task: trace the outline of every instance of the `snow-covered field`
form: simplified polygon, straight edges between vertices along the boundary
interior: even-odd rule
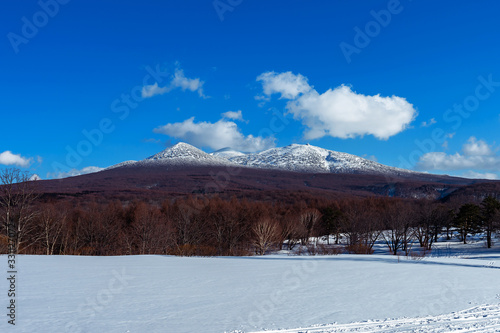
[[[5,313],[0,323],[0,332],[238,332],[249,332],[284,329],[289,332],[446,332],[459,329],[463,332],[500,332],[500,252],[482,249],[479,244],[466,246],[462,254],[459,244],[454,244],[452,253],[449,245],[442,245],[441,256],[415,260],[383,254],[367,255],[299,256],[278,255],[255,257],[187,258],[165,256],[82,257],[72,256],[18,256],[16,327],[7,324],[8,281],[4,277],[0,286],[2,307]],[[7,256],[1,256],[4,274],[7,278]]]
[[[497,305],[489,306],[477,306],[472,308],[443,315],[412,318],[410,317],[393,319],[377,320],[371,320],[347,324],[318,325],[305,328],[281,330],[267,330],[261,332],[272,333],[295,333],[304,332],[313,333],[348,332],[420,332],[424,333],[429,332],[451,332],[455,331],[468,332],[500,332],[500,307]]]

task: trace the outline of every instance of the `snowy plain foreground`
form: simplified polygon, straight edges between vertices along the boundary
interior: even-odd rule
[[[428,257],[418,260],[386,255],[288,256],[283,254],[257,257],[228,257],[206,258],[159,256],[86,257],[82,256],[18,256],[17,305],[16,326],[8,325],[6,316],[8,281],[4,278],[0,284],[4,313],[0,326],[0,332],[206,332],[250,332],[286,329],[282,332],[444,332],[456,330],[464,332],[500,332],[500,252],[482,251],[454,256]],[[5,255],[0,258],[6,275],[7,259]]]

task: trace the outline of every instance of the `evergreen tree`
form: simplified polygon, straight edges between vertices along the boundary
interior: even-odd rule
[[[481,210],[479,206],[475,204],[463,204],[460,208],[455,218],[454,225],[458,230],[463,241],[466,245],[466,238],[468,234],[475,234],[481,231],[481,224],[482,220],[481,215]]]
[[[323,235],[327,236],[327,241],[330,245],[330,235],[336,235],[335,244],[338,244],[339,239],[340,225],[341,220],[343,217],[343,213],[336,207],[329,206],[322,210],[321,228]]]
[[[499,224],[500,218],[500,202],[495,198],[491,196],[487,196],[481,204],[481,208],[482,216],[484,223],[484,228],[486,232],[487,240],[487,247],[491,249],[492,243],[492,235],[493,231],[499,227],[500,223]]]

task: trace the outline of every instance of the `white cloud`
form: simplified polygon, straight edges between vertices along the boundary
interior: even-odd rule
[[[459,176],[459,177],[477,179],[487,179],[494,180],[499,179],[499,176],[498,175],[494,173],[490,173],[486,172],[487,173],[481,173],[473,171],[468,171],[460,175]]]
[[[478,140],[474,137],[470,137],[466,143],[462,146],[462,153],[458,152],[452,155],[441,152],[432,152],[424,154],[419,160],[416,167],[421,170],[463,170],[467,169],[486,170],[500,170],[500,156],[495,155],[493,148],[484,141],[482,140]]]
[[[442,146],[446,151],[449,147],[449,143],[447,140],[445,140],[442,145]],[[449,133],[444,136],[447,138],[452,139],[456,133]]]
[[[475,169],[488,170],[500,168],[500,159],[496,156],[483,156],[479,155],[473,156],[469,156],[458,153],[451,155],[449,155],[443,152],[432,152],[422,155],[417,164],[417,168],[421,170],[452,170]]]
[[[7,165],[16,165],[22,167],[28,167],[33,162],[32,158],[27,158],[23,157],[19,154],[14,154],[10,151],[5,151],[1,153],[0,154],[0,164]]]
[[[147,85],[143,86],[142,91],[142,98],[148,98],[152,97],[156,95],[161,95],[169,92],[174,89],[179,88],[184,91],[188,90],[194,92],[198,92],[199,96],[204,98],[208,97],[204,95],[203,89],[204,81],[202,81],[198,78],[191,79],[186,77],[183,70],[177,67],[171,79],[170,83],[163,87],[160,87],[156,81],[153,85]]]
[[[205,97],[203,93],[203,84],[205,83],[198,78],[192,79],[186,78],[182,69],[176,69],[174,76],[171,82],[171,86],[174,88],[180,88],[184,91],[189,90],[193,92],[197,91],[200,97]]]
[[[252,135],[244,136],[240,131],[236,123],[222,119],[214,123],[206,122],[194,123],[194,116],[182,122],[176,123],[170,123],[154,129],[154,132],[167,135],[174,138],[180,139],[198,147],[209,147],[215,150],[227,147],[247,152],[252,152],[264,150],[275,146],[275,139],[272,137],[264,138],[260,136],[256,137]]]
[[[157,95],[161,95],[169,91],[170,91],[168,87],[159,87],[157,82],[156,81],[153,85],[149,85],[143,86],[142,91],[142,97],[144,98],[148,98]]]
[[[416,117],[416,111],[405,99],[398,97],[367,96],[355,93],[347,86],[341,86],[334,89],[330,89],[321,95],[315,91],[304,95],[295,100],[288,103],[288,111],[293,114],[294,119],[301,119],[303,124],[309,128],[304,136],[308,139],[316,139],[327,135],[340,138],[353,138],[359,136],[372,135],[379,139],[386,139],[406,129],[408,125]]]
[[[35,180],[42,180],[40,176],[38,174],[34,174],[28,179],[32,181]]]
[[[428,122],[426,121],[422,122],[421,125],[423,127],[428,127],[432,125],[437,123],[438,122],[434,119],[436,118],[431,118]]]
[[[370,160],[376,162],[378,161],[377,157],[375,155],[371,155],[365,154],[360,157],[362,157],[368,160]]]
[[[281,94],[281,98],[288,99],[292,99],[296,98],[299,94],[303,94],[312,90],[312,87],[308,83],[308,79],[300,74],[296,75],[289,71],[284,73],[268,72],[262,74],[257,77],[257,81],[262,81],[263,90],[265,94],[269,96],[275,93]]]
[[[412,104],[408,103],[405,98],[395,96],[389,97],[383,97],[379,95],[371,96],[359,94],[351,90],[351,87],[343,85],[320,94],[307,83],[307,78],[301,75],[295,75],[290,72],[282,73],[268,72],[260,75],[257,80],[262,82],[264,92],[268,97],[275,93],[280,93],[282,98],[291,100],[287,103],[287,111],[293,115],[294,119],[300,119],[307,129],[304,135],[306,139],[316,139],[326,136],[342,138],[353,138],[359,136],[372,135],[379,139],[384,140],[405,130],[418,114]]]
[[[244,121],[241,110],[237,110],[239,111],[228,111],[224,113],[221,114],[223,118],[234,120]]]
[[[87,167],[83,167],[85,168],[79,170],[77,169],[72,169],[67,172],[50,173],[46,175],[51,178],[57,178],[55,179],[70,177],[82,175],[92,173],[98,172],[105,169],[95,166],[89,166]]]
[[[258,106],[260,107],[264,107],[266,103],[267,102],[271,99],[270,98],[269,96],[261,95],[257,95],[253,98],[258,101],[259,101]]]
[[[462,149],[463,149],[464,154],[470,156],[488,156],[493,154],[493,152],[491,148],[485,141],[481,140],[478,141],[475,137],[470,137],[466,144],[464,144]]]

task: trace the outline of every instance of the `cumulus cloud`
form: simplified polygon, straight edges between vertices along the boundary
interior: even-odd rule
[[[468,141],[464,144],[462,149],[463,149],[464,154],[470,156],[488,156],[493,154],[492,148],[484,141],[482,140],[478,140],[474,137],[470,137]]]
[[[235,120],[244,121],[241,110],[237,110],[239,111],[228,111],[224,113],[222,113],[222,117],[228,119]]]
[[[80,170],[76,169],[72,169],[66,172],[51,173],[47,175],[49,176],[47,177],[55,178],[57,179],[70,177],[93,173],[103,170],[105,169],[95,166],[89,166],[81,169]]]
[[[5,165],[16,165],[20,167],[26,167],[30,166],[33,161],[33,159],[31,158],[27,158],[23,157],[19,154],[14,154],[10,151],[5,151],[1,153],[0,154],[0,164]]]
[[[194,122],[194,116],[182,122],[166,124],[153,130],[156,133],[164,134],[174,138],[179,139],[198,147],[209,147],[215,150],[227,147],[247,152],[253,152],[275,147],[275,139],[272,137],[265,138],[251,135],[246,136],[242,134],[236,123],[223,119],[214,123],[208,122]]]
[[[260,75],[257,80],[262,82],[264,94],[269,97],[273,94],[280,94],[280,98],[290,100],[287,104],[287,111],[293,115],[294,119],[301,121],[307,128],[304,134],[305,139],[316,139],[326,136],[330,136],[344,139],[367,135],[372,135],[377,138],[384,140],[405,130],[415,118],[417,113],[413,106],[404,98],[395,96],[389,97],[383,97],[379,95],[370,96],[356,93],[348,86],[342,85],[334,89],[329,89],[321,94],[308,84],[307,79],[300,74],[296,75],[290,72],[282,73],[268,72]]]
[[[262,81],[263,91],[267,96],[277,93],[281,95],[279,99],[295,99],[298,95],[309,92],[313,89],[308,83],[308,79],[300,74],[296,75],[289,71],[284,73],[268,72],[262,74],[257,77],[257,81]]]
[[[153,85],[147,85],[143,86],[142,91],[142,98],[148,98],[152,97],[156,95],[161,95],[169,92],[174,89],[179,88],[183,91],[190,90],[188,91],[197,92],[200,97],[206,98],[207,96],[204,95],[203,89],[204,81],[202,81],[198,78],[191,79],[186,77],[183,70],[177,67],[173,75],[172,75],[169,83],[165,87],[160,87],[156,81]]]
[[[496,156],[481,156],[483,155],[468,156],[463,154],[457,153],[450,155],[443,152],[431,152],[423,155],[417,164],[417,168],[421,170],[452,170],[475,169],[489,170],[494,169],[498,169],[500,166],[500,159]]]
[[[500,156],[495,155],[494,148],[482,140],[478,140],[474,137],[470,137],[466,143],[462,146],[462,152],[458,152],[454,154],[449,154],[442,152],[429,152],[420,157],[417,168],[421,170],[463,170],[467,169],[486,170],[500,170]]]

